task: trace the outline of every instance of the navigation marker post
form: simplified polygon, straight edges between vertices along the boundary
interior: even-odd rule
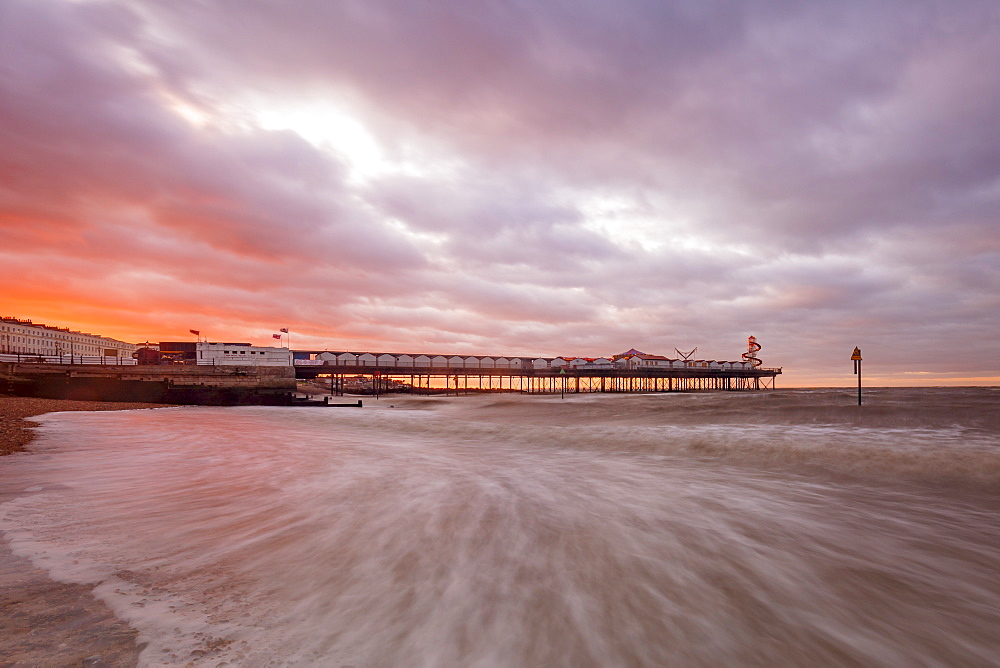
[[[861,367],[862,359],[861,352],[859,347],[855,347],[851,358],[854,362],[854,372],[858,377],[858,405],[862,406],[862,378]]]

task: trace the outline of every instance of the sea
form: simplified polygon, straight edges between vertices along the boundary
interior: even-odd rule
[[[12,548],[59,581],[84,584],[139,633],[143,666],[716,666],[725,665],[1000,666],[1000,387],[867,389],[862,407],[851,389],[645,394],[498,395],[366,398],[364,408],[258,407],[194,407],[43,415],[31,451],[0,459],[0,480],[9,500],[0,505],[0,526]]]

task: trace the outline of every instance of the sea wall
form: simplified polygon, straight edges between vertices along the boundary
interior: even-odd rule
[[[112,365],[61,365],[18,363],[3,363],[0,367],[0,392],[17,395],[65,399],[111,401],[135,401],[188,404],[230,405],[241,404],[287,404],[295,390],[295,373],[292,367],[209,366],[175,365],[122,366]]]

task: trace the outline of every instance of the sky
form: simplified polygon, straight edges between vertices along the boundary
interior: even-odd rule
[[[213,340],[270,344],[280,327],[290,329],[292,348],[481,354],[603,356],[634,349],[670,356],[697,347],[699,359],[737,360],[755,334],[765,366],[784,369],[778,386],[853,385],[851,351],[861,346],[868,383],[887,385],[1000,385],[1000,3],[965,0],[800,1],[573,1],[185,0],[0,0],[0,314],[112,336],[128,341],[191,340],[190,328]]]

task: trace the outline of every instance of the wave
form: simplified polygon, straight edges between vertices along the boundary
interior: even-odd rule
[[[999,653],[1000,575],[997,566],[997,435],[975,409],[991,397],[977,392],[951,392],[951,417],[919,407],[935,395],[890,391],[872,397],[876,424],[841,410],[842,392],[742,395],[524,397],[384,398],[362,410],[299,408],[197,408],[45,416],[32,452],[0,460],[1,483],[13,499],[0,505],[0,525],[15,551],[62,580],[86,583],[141,635],[143,665],[524,665],[989,664]]]
[[[586,395],[565,401],[556,398],[520,397],[454,402],[436,407],[434,420],[424,413],[416,420],[381,412],[376,429],[487,448],[558,449],[671,457],[691,461],[767,466],[824,468],[836,473],[903,478],[992,486],[1000,483],[1000,392],[990,388],[882,390],[869,395],[869,406],[850,405],[851,394],[839,390],[791,391],[746,395],[720,394],[633,396]],[[398,409],[435,407],[424,400],[406,400],[392,404]]]

